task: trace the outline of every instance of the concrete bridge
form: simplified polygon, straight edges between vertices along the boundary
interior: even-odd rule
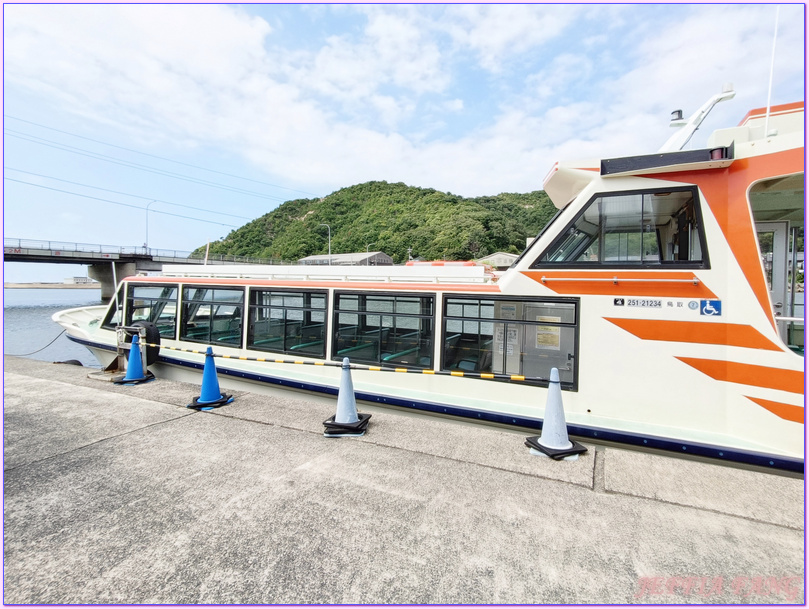
[[[4,238],[4,262],[60,263],[89,265],[88,275],[101,283],[102,299],[112,298],[115,288],[115,280],[135,274],[140,271],[161,271],[164,264],[203,264],[214,265],[237,264],[282,264],[279,260],[212,254],[207,259],[189,252],[132,246],[117,246],[8,238]]]

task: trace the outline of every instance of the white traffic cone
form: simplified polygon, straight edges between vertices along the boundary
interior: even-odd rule
[[[350,366],[348,358],[344,358],[341,373],[341,380],[338,395],[337,408],[334,420],[335,423],[344,424],[353,424],[359,421],[356,405],[356,401],[351,376]]]
[[[325,437],[361,436],[365,434],[371,414],[357,414],[356,402],[350,370],[349,358],[345,357],[342,364],[341,380],[338,395],[337,410],[335,415],[322,423],[326,428],[324,432]]]
[[[544,418],[541,436],[527,437],[525,443],[530,449],[531,454],[542,456],[548,456],[556,460],[576,460],[580,454],[588,450],[583,446],[569,440],[563,407],[559,373],[557,368],[552,368],[551,372]]]

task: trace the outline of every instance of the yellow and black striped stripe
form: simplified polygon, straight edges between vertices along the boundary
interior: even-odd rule
[[[376,366],[368,365],[349,364],[350,369],[384,372],[390,372],[433,375],[472,378],[489,380],[524,381],[547,381],[548,379],[536,377],[526,377],[522,375],[517,375],[476,372],[467,372],[458,370],[438,371],[431,369],[426,369]],[[320,361],[288,360],[269,357],[254,357],[240,356],[212,353],[213,357],[234,360],[282,364],[298,364],[320,366],[342,367],[342,362]],[[145,346],[197,354],[206,355],[206,351],[195,349],[188,349],[148,343],[141,343]]]

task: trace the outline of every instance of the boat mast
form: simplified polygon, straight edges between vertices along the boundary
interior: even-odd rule
[[[657,152],[670,152],[682,150],[702,123],[709,113],[717,103],[733,98],[735,95],[732,84],[726,84],[721,93],[713,96],[686,121],[682,121],[682,111],[678,110],[672,113],[672,119],[671,126],[679,126],[681,127]]]

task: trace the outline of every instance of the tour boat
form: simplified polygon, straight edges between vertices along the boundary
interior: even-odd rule
[[[804,217],[804,103],[753,110],[737,126],[712,133],[705,149],[680,149],[701,120],[683,127],[676,142],[653,154],[554,165],[543,185],[559,212],[496,282],[478,265],[426,264],[397,267],[273,266],[166,267],[162,275],[125,277],[109,305],[64,311],[53,316],[75,342],[88,346],[105,367],[117,357],[116,325],[146,324],[161,347],[150,367],[158,377],[203,368],[207,346],[213,347],[220,384],[233,387],[265,383],[301,390],[337,394],[343,357],[350,361],[357,400],[527,429],[541,429],[551,369],[559,370],[568,433],[576,437],[803,473],[804,451],[803,313],[794,307],[799,288],[795,236],[802,236]]]

